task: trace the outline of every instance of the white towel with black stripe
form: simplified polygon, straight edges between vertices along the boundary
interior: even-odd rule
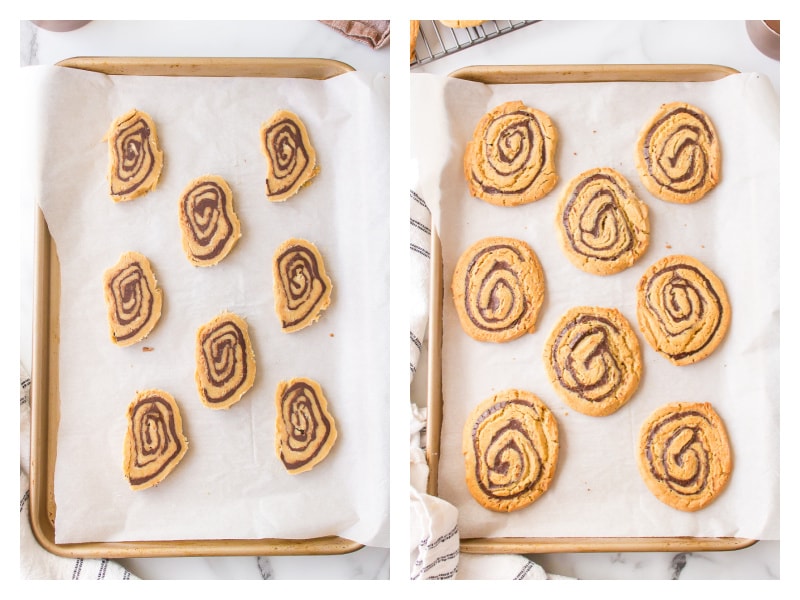
[[[412,380],[416,371],[428,324],[429,302],[429,285],[431,269],[431,213],[429,208],[421,194],[411,189],[410,194],[410,288],[408,296],[410,315],[410,370]]]

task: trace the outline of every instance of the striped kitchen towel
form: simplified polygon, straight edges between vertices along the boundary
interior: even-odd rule
[[[412,189],[410,195],[410,276],[408,300],[410,313],[410,368],[412,380],[416,371],[425,337],[428,325],[429,301],[429,290],[431,271],[431,211],[422,196]]]

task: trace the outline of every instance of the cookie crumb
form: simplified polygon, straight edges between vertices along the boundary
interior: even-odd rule
[[[329,335],[329,337],[333,338],[334,337],[334,333],[332,331]]]
[[[153,347],[145,346],[143,346],[142,349],[143,352],[151,352],[155,349]]]
[[[672,247],[669,243],[665,244],[665,248],[667,249],[671,249]]]

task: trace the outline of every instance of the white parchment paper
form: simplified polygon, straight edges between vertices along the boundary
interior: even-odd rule
[[[542,85],[488,85],[427,75],[412,75],[412,164],[418,165],[419,192],[431,207],[442,241],[444,282],[442,368],[444,404],[438,494],[458,508],[461,537],[737,536],[760,539],[779,538],[779,279],[778,100],[767,79],[755,74],[743,74],[708,83],[601,83]],[[676,367],[654,351],[639,333],[643,356],[642,383],[629,403],[613,415],[600,418],[582,415],[563,404],[546,376],[542,356],[544,341],[562,314],[573,305],[616,306],[637,330],[635,285],[648,266],[663,256],[679,253],[695,255],[724,281],[732,309],[732,322],[726,338],[711,357],[693,366]],[[508,515],[487,511],[472,499],[465,485],[461,441],[466,416],[478,402],[507,387],[532,390],[551,407],[559,423],[561,451],[556,475],[550,489],[531,506]],[[697,513],[682,513],[663,504],[648,491],[637,471],[635,449],[641,424],[658,406],[674,401],[711,402],[724,421],[732,444],[734,468],[728,487],[714,503]],[[478,343],[461,330],[449,289],[456,260],[469,245],[492,234],[527,240],[541,260],[546,280],[546,298],[535,333],[505,344]],[[480,117],[498,104],[516,99],[549,113],[559,132],[556,166],[560,177],[557,187],[543,199],[523,207],[500,208],[471,197],[462,173],[463,151]],[[609,166],[623,173],[649,208],[652,234],[649,249],[632,268],[604,278],[582,272],[570,263],[561,249],[555,225],[558,200],[571,179],[589,168]],[[702,200],[692,205],[669,204],[646,193],[634,167],[634,146],[637,135],[662,103],[682,100],[699,106],[712,118],[722,143],[722,182]]]
[[[55,478],[57,543],[127,540],[305,538],[334,535],[374,546],[388,546],[388,272],[388,77],[353,72],[325,81],[298,79],[109,76],[49,66],[30,74],[38,88],[38,104],[30,110],[38,141],[33,167],[38,183],[37,197],[55,241],[61,264],[60,420]],[[158,487],[132,493],[121,470],[126,408],[138,390],[159,387],[173,394],[181,408],[190,449],[181,463]],[[196,329],[223,310],[234,311],[247,320],[258,364],[255,386],[228,411],[215,411],[202,406],[194,382],[194,350]],[[279,380],[307,376],[321,383],[340,435],[328,458],[308,473],[288,475],[274,452],[275,390]],[[190,180],[204,174],[219,174],[231,185],[243,235],[229,256],[212,268],[193,268],[182,251],[178,221],[178,198]],[[273,305],[271,261],[275,248],[288,237],[306,238],[318,246],[334,286],[331,305],[313,326],[293,334],[282,333]],[[102,273],[130,249],[148,256],[165,295],[161,321],[145,341],[124,349],[110,343],[102,285]],[[161,179],[155,191],[127,203],[114,203],[108,196],[106,132],[113,119],[134,107],[153,117],[166,159]],[[312,183],[286,202],[273,204],[264,197],[265,161],[259,146],[259,126],[281,107],[297,113],[306,125],[322,170]]]

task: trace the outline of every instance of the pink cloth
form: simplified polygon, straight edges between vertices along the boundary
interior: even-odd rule
[[[321,22],[331,27],[351,39],[368,45],[374,49],[378,49],[389,45],[390,33],[390,21],[386,20],[323,20]]]

